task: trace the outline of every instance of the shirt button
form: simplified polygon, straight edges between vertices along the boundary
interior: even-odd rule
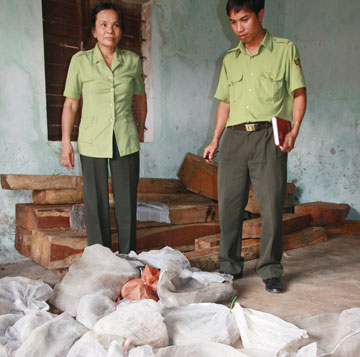
[[[114,77],[110,76],[109,75],[109,79],[112,79]]]
[[[255,73],[251,72],[251,76],[255,75],[253,74]]]
[[[114,90],[114,88],[111,88],[110,91],[113,92]]]
[[[251,90],[253,89],[249,88],[249,92],[253,91]]]
[[[110,105],[112,108],[114,104],[112,103],[110,103]]]
[[[111,122],[114,122],[114,118],[111,118]]]
[[[249,111],[250,107],[249,105],[245,107],[247,108],[245,109],[248,109]]]

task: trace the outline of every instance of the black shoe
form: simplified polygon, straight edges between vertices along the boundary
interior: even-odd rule
[[[231,275],[233,276],[233,280],[237,280],[242,278],[243,277],[243,273],[242,271],[239,273],[234,274],[225,272],[224,271],[220,271],[220,273],[225,274]]]
[[[281,293],[283,290],[283,286],[281,282],[281,279],[277,277],[271,277],[273,278],[264,279],[263,282],[265,283],[265,287],[266,291],[274,293]]]

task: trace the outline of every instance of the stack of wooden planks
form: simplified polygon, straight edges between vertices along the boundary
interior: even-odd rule
[[[24,175],[1,175],[2,188],[13,190],[33,190],[33,203],[16,204],[16,229],[15,246],[18,251],[48,269],[62,269],[66,268],[80,257],[87,244],[85,222],[86,221],[82,193],[82,177],[60,176]],[[199,237],[211,235],[219,232],[217,202],[187,190],[179,179],[155,179],[141,178],[139,183],[138,196],[138,201],[145,202],[159,202],[167,204],[169,209],[170,223],[150,222],[137,222],[137,241],[138,251],[157,249],[168,246],[184,251],[194,249],[194,240]],[[117,238],[111,179],[109,179],[109,202],[111,209],[111,226],[113,233],[113,251],[117,250]]]
[[[284,206],[283,227],[283,251],[327,241],[327,234],[339,233],[346,234],[360,234],[360,221],[344,221],[350,209],[348,205],[323,202],[316,202],[293,206],[293,198],[296,186],[292,183],[288,183]],[[206,164],[200,156],[188,153],[185,158],[179,171],[178,175],[188,190],[199,193],[208,197],[217,200],[217,163]],[[250,187],[249,199],[245,210],[249,212],[252,217],[260,217],[244,221],[243,228],[242,256],[247,260],[255,259],[259,256],[260,246],[261,221],[259,208],[255,198],[255,193]],[[184,253],[192,265],[208,271],[219,269],[219,253],[220,233],[206,237],[202,237],[195,240],[195,251]]]
[[[169,208],[170,223],[151,222],[137,222],[137,246],[138,252],[170,246],[183,252],[193,265],[209,271],[219,268],[218,254],[219,250],[220,228],[218,222],[217,189],[217,163],[208,164],[201,157],[188,153],[185,158],[178,173],[179,179],[141,178],[139,183],[138,202],[156,202],[165,203]],[[33,203],[16,204],[16,228],[15,247],[22,254],[48,269],[63,271],[79,258],[87,244],[85,211],[83,201],[82,178],[77,176],[18,175],[1,175],[1,184],[3,189],[16,190],[33,190]],[[350,208],[346,205],[317,202],[293,206],[294,184],[288,182],[284,211],[284,229],[283,246],[284,250],[292,249],[325,241],[328,233],[343,233],[360,234],[360,221],[344,221]],[[248,260],[258,258],[260,246],[261,221],[259,209],[254,193],[251,188],[246,209],[254,218],[244,221],[243,230],[243,256]],[[109,178],[109,198],[113,244],[113,251],[117,250],[117,232],[112,191],[112,182]]]

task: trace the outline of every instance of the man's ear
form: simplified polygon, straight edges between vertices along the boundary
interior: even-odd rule
[[[262,22],[264,17],[264,8],[262,9],[258,12],[258,18],[260,22]]]

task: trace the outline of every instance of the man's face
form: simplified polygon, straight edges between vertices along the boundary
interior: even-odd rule
[[[247,9],[243,9],[236,13],[233,9],[230,13],[230,20],[232,28],[237,37],[239,37],[242,42],[250,45],[255,43],[259,40],[262,40],[264,31],[261,22],[264,16],[264,8],[256,16],[256,13]]]

